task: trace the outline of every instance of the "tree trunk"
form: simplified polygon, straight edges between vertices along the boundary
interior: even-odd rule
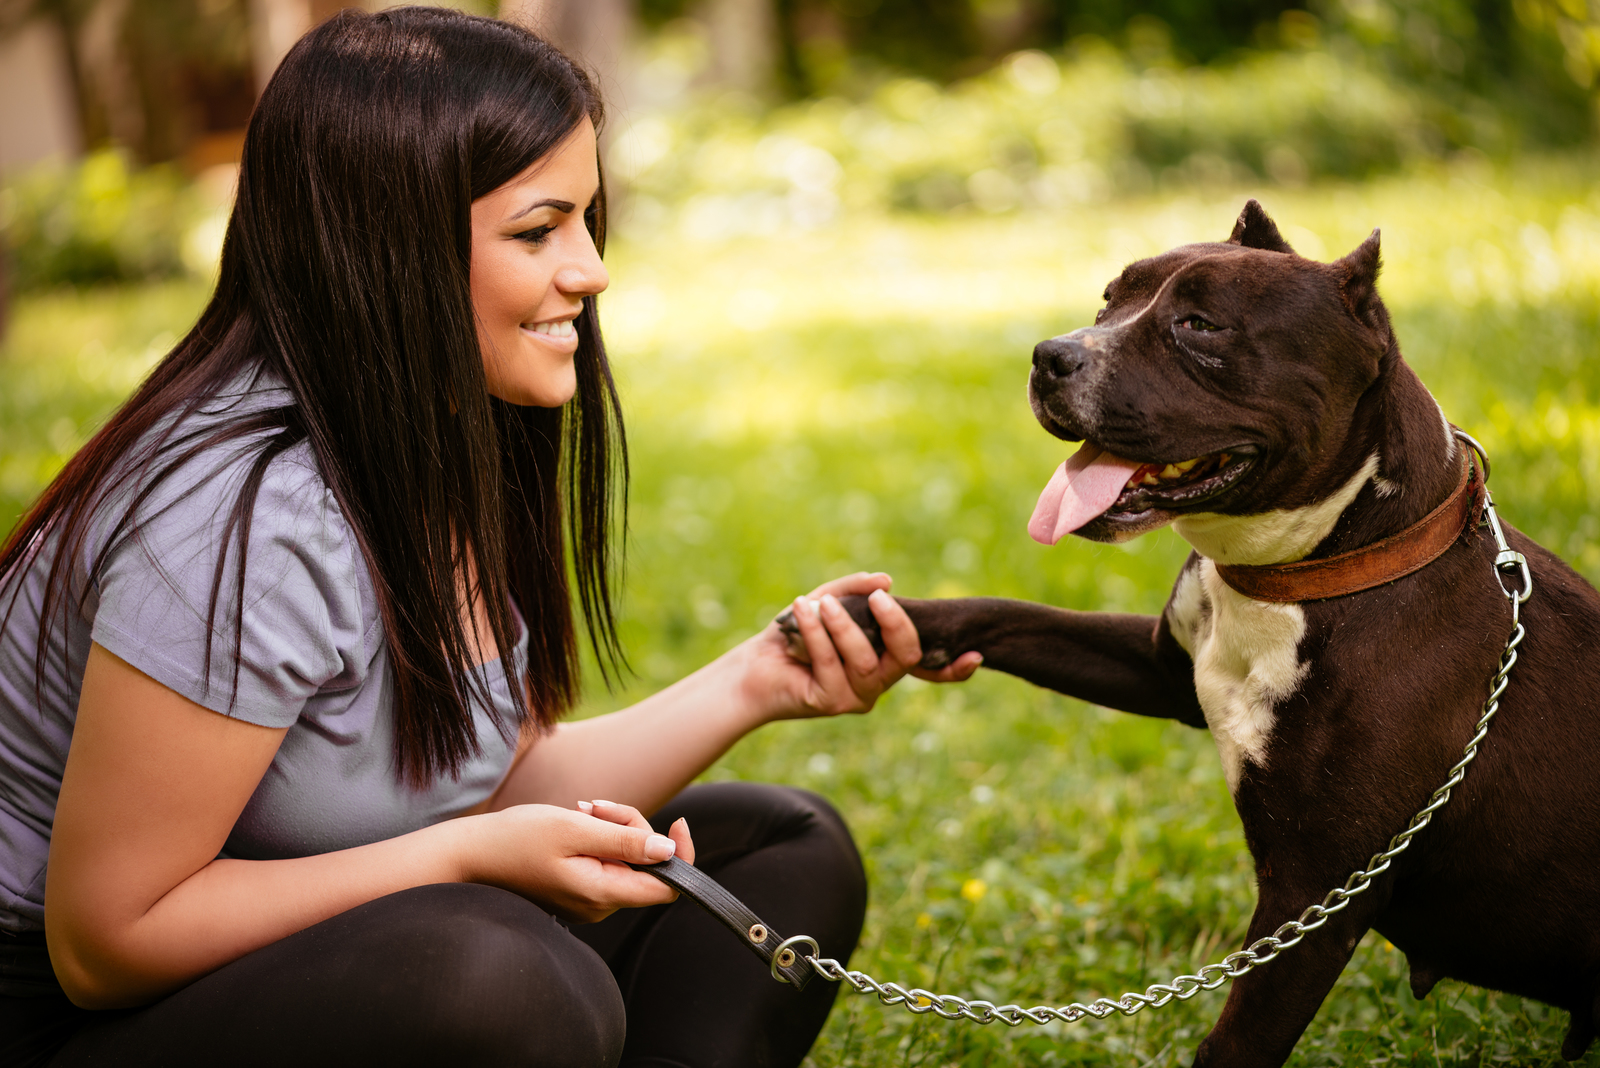
[[[704,0],[699,9],[699,15],[707,27],[711,52],[711,75],[717,83],[763,95],[773,90],[773,77],[778,50],[778,32],[777,17],[773,0]]]

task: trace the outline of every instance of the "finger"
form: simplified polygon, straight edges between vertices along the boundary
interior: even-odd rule
[[[571,852],[577,855],[636,864],[651,864],[665,861],[676,854],[677,844],[671,838],[655,833],[646,822],[642,828],[628,825],[598,822],[579,825],[577,836],[570,846]]]
[[[864,633],[833,595],[827,593],[819,601],[821,618],[848,673],[854,679],[865,679],[875,676],[879,667],[879,657]]]
[[[915,666],[923,656],[919,637],[915,627],[901,605],[885,592],[877,591],[868,596],[868,605],[879,626],[886,654],[899,664],[901,673]]]
[[[695,849],[690,833],[686,818],[679,817],[669,828],[668,835],[677,845],[677,856],[687,863],[693,864],[696,856]]]
[[[837,596],[868,594],[877,589],[888,590],[892,585],[892,578],[885,572],[858,572],[851,575],[841,577],[822,584],[808,596],[816,600],[825,594]]]
[[[829,695],[854,694],[832,639],[820,618],[820,607],[818,603],[807,598],[798,598],[795,603],[795,616],[810,659],[812,682],[812,693],[807,695],[807,703],[823,711],[834,711]]]
[[[604,821],[625,825],[647,831],[651,831],[651,826],[641,813],[634,807],[597,799],[591,802],[579,802],[579,809]]]
[[[982,654],[974,651],[963,654],[946,667],[937,670],[915,669],[911,672],[915,677],[932,682],[960,682],[968,680],[983,662]]]

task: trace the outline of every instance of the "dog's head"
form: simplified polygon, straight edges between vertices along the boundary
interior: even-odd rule
[[[1042,342],[1034,350],[1029,397],[1040,424],[1061,439],[1086,443],[1053,477],[1029,526],[1036,539],[1052,544],[1070,532],[1097,541],[1123,541],[1192,513],[1240,516],[1316,503],[1350,479],[1367,457],[1353,454],[1346,439],[1357,402],[1377,378],[1392,341],[1388,316],[1375,290],[1380,260],[1378,231],[1345,258],[1326,265],[1296,255],[1258,203],[1250,200],[1226,242],[1188,245],[1132,264],[1108,285],[1094,324]]]

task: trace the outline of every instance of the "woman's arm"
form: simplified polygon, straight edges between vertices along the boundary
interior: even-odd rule
[[[785,640],[774,624],[690,676],[625,710],[559,726],[550,734],[526,745],[486,809],[534,802],[571,807],[578,799],[609,798],[651,814],[712,764],[743,735],[771,720],[867,712],[880,694],[917,663],[922,655],[916,631],[903,610],[887,593],[888,575],[860,573],[831,582],[796,602],[795,611],[812,663],[809,669],[787,656]],[[835,598],[849,594],[872,594],[868,602],[882,630],[885,652],[881,658]],[[974,654],[927,678],[943,680],[965,679],[975,670],[979,659]]]
[[[684,828],[674,827],[673,842],[652,834],[639,813],[619,807],[588,814],[533,804],[457,820],[359,848],[291,860],[249,861],[215,858],[286,733],[222,716],[179,696],[95,644],[89,655],[71,747],[53,823],[46,890],[46,932],[53,967],[72,1001],[85,1008],[119,1008],[146,1003],[252,951],[367,901],[410,887],[449,881],[483,882],[512,890],[565,917],[593,921],[620,907],[671,901],[672,893],[652,877],[597,858],[642,862],[665,859],[675,849],[692,861],[693,847]]]

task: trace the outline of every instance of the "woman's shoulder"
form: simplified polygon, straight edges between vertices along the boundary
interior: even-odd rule
[[[354,535],[307,442],[288,431],[295,421],[265,417],[293,406],[293,394],[265,374],[221,390],[168,427],[163,447],[123,489],[124,498],[106,511],[107,537],[93,559],[86,559],[95,641],[192,700],[258,722],[285,726],[312,692],[334,680],[357,681],[381,643],[375,593]]]

